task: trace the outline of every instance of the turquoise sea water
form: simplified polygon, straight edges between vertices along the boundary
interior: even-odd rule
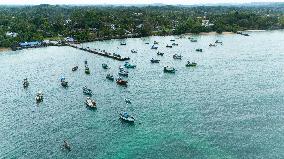
[[[235,35],[209,35],[197,36],[198,43],[191,43],[187,38],[170,37],[154,37],[86,43],[83,47],[97,48],[131,57],[130,63],[138,65],[136,69],[129,69],[129,86],[125,88],[105,79],[106,73],[112,73],[117,77],[118,67],[124,63],[68,47],[52,47],[0,53],[0,102],[0,158],[66,158],[133,159],[206,158],[274,158],[284,158],[284,31],[273,31],[271,32],[253,32],[250,37]],[[84,104],[85,97],[82,92],[82,88],[85,84],[93,90],[93,97],[97,102],[97,110],[89,110]],[[127,111],[137,119],[134,125],[121,122],[118,115],[121,111]],[[147,42],[153,43],[154,39],[160,42],[158,51],[166,53],[163,57],[156,55],[157,51],[150,49],[151,45],[143,44]],[[44,94],[44,102],[37,105],[34,98],[37,90],[42,90]],[[178,71],[174,74],[166,74],[162,72],[165,65],[174,66]],[[71,87],[65,89],[60,84],[60,76],[65,76]],[[73,149],[69,152],[61,149],[63,140],[67,140]],[[185,68],[186,60],[198,62],[197,68]],[[84,73],[84,62],[87,58],[91,72],[90,76]],[[164,47],[174,38],[179,45],[171,49]],[[225,44],[212,48],[208,47],[216,40],[221,40]],[[28,89],[23,89],[22,80],[27,77],[30,82]],[[183,60],[175,60],[171,57],[176,53],[182,54]],[[161,64],[150,64],[150,58],[156,58],[161,60]],[[112,69],[106,70],[101,68],[101,63],[107,63]],[[72,72],[71,67],[79,66],[78,72]],[[125,97],[131,99],[132,105],[124,102]],[[131,54],[130,49],[138,49],[138,54]],[[203,53],[195,52],[195,48],[203,48]],[[128,44],[124,46],[119,45],[122,40]]]

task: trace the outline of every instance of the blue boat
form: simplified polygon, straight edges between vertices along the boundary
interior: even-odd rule
[[[84,87],[83,88],[83,93],[86,95],[92,95],[92,90],[87,88],[86,86]]]
[[[158,49],[158,47],[154,45],[152,45],[151,49]]]
[[[125,62],[124,66],[126,67],[124,68],[136,68],[136,65],[133,65],[128,62]]]
[[[126,122],[134,123],[135,120],[134,117],[130,116],[127,112],[122,112],[124,113],[120,113],[120,119]]]

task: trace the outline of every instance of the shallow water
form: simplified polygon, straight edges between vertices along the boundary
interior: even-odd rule
[[[123,158],[127,159],[140,158],[276,158],[284,158],[284,75],[284,31],[250,33],[250,37],[235,35],[211,35],[197,36],[198,43],[191,43],[187,38],[167,37],[153,37],[137,39],[126,39],[127,46],[118,45],[122,40],[114,40],[82,44],[86,47],[104,49],[110,52],[115,52],[131,58],[130,62],[137,65],[137,69],[129,69],[129,86],[125,88],[105,79],[106,74],[110,72],[117,76],[118,67],[124,63],[68,47],[53,47],[23,50],[14,52],[5,52],[0,54],[1,93],[0,118],[0,158]],[[86,97],[82,93],[82,88],[85,84],[93,90],[93,97],[97,102],[97,110],[91,110],[85,107],[84,102]],[[122,111],[127,111],[138,119],[134,125],[130,125],[119,120],[118,115]],[[156,55],[157,50],[150,50],[151,45],[143,44],[147,41],[151,43],[155,40],[160,42],[158,50],[166,54],[162,57]],[[42,90],[44,94],[44,102],[37,105],[34,100],[35,94],[38,90]],[[166,74],[162,72],[165,65],[174,66],[178,71],[174,74]],[[73,149],[69,152],[61,149],[63,140],[67,140]],[[69,83],[70,87],[65,89],[60,84],[60,76],[65,76]],[[217,39],[223,41],[224,45],[211,48],[207,45]],[[198,62],[197,68],[185,68],[186,60]],[[90,76],[84,73],[84,62],[87,58],[91,72]],[[164,47],[174,38],[179,45],[171,49]],[[27,77],[31,83],[27,90],[22,88],[22,80]],[[182,54],[184,60],[173,60],[172,55],[176,53]],[[150,64],[151,57],[162,60],[159,64]],[[101,68],[101,63],[107,63],[112,69],[106,70]],[[72,72],[71,68],[76,65],[80,66],[77,72]],[[125,97],[131,99],[132,105],[124,102]],[[131,54],[130,49],[138,49],[138,54]],[[195,52],[195,48],[203,48],[203,53]]]

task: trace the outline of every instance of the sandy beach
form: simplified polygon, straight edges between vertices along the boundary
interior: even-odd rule
[[[12,49],[10,48],[8,48],[0,47],[0,52],[8,51]]]
[[[216,35],[220,33],[215,32],[202,32],[198,34],[201,35]],[[221,35],[226,35],[235,34],[232,32],[225,32],[221,33]],[[187,33],[184,35],[193,35],[193,33]]]

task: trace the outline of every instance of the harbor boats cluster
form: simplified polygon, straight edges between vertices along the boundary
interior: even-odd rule
[[[128,81],[126,80],[129,75],[128,69],[135,68],[138,66],[127,61],[125,61],[123,65],[124,66],[120,66],[115,78],[108,70],[111,70],[111,67],[108,66],[108,64],[104,63],[101,64],[102,68],[106,70],[108,72],[105,77],[107,81],[115,81],[117,85],[128,87]],[[92,108],[97,108],[97,104],[95,100],[91,98],[93,94],[92,90],[86,86],[85,86],[81,89],[83,90],[83,94],[87,96],[84,102],[87,107]],[[89,48],[79,48],[76,46],[75,48],[89,52],[97,52],[94,54],[104,55],[102,56],[111,57],[116,59],[120,59],[119,61],[123,61],[122,59],[126,59],[121,57],[121,55],[114,53],[112,54],[108,53],[104,50],[100,50],[101,52],[100,54],[97,50],[92,50]],[[130,116],[127,112],[124,112],[119,114],[120,119],[127,122],[131,122],[131,123],[135,121],[134,117]],[[177,71],[174,67],[170,66],[167,66],[163,67],[163,72],[166,73],[173,74]],[[40,90],[36,95],[35,99],[36,99],[37,104],[38,103],[43,101],[43,94]],[[61,77],[60,81],[62,86],[64,87],[68,87],[68,81],[64,78],[66,77]],[[85,70],[84,70],[86,74],[90,74],[91,72],[86,59],[84,62],[85,68]],[[187,67],[196,67],[198,63],[187,61],[188,62],[184,65]],[[175,59],[182,60],[183,56],[180,54],[177,53],[172,56],[174,60]],[[158,41],[154,41],[154,45],[150,48],[153,49],[158,49],[159,42]],[[28,87],[29,83],[27,79],[24,79],[23,84],[24,88]],[[160,61],[159,59],[155,59],[153,58],[149,61],[152,63],[159,63]],[[210,45],[215,46],[218,44],[223,44],[223,42],[216,40],[214,44],[210,44]],[[164,56],[164,53],[158,51],[156,56]],[[125,103],[127,104],[131,104],[132,102],[128,99],[124,99]],[[77,71],[79,67],[77,66],[76,66],[72,68],[72,72]],[[167,45],[167,47],[169,47],[178,46],[177,42],[172,44],[173,45]],[[131,53],[137,53],[137,51],[133,49],[132,48]],[[199,48],[195,51],[202,52],[203,50]],[[195,39],[191,39],[192,43],[193,41],[197,42],[197,40]],[[175,39],[171,39],[170,41],[176,41]],[[127,58],[128,61],[131,58]],[[123,42],[122,45],[124,45]],[[161,42],[160,45],[162,44]]]

